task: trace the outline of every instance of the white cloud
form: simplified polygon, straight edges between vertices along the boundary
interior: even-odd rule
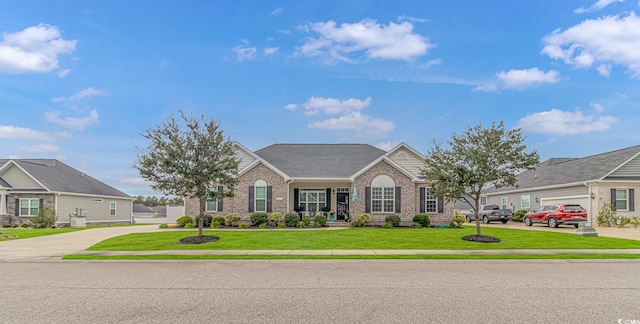
[[[393,130],[395,126],[393,122],[369,116],[356,111],[354,111],[337,118],[332,118],[321,121],[308,123],[308,127],[312,129],[324,129],[342,131],[353,131],[357,137],[384,137],[389,132]]]
[[[601,18],[586,20],[563,31],[558,29],[543,38],[544,46],[542,53],[554,59],[562,59],[567,64],[573,65],[578,68],[588,68],[595,64],[600,64],[598,71],[605,76],[609,74],[612,64],[624,65],[636,77],[640,76],[640,34],[640,19],[632,12],[626,15],[606,16]]]
[[[93,109],[88,116],[83,118],[72,117],[60,118],[61,112],[45,112],[44,116],[48,122],[65,126],[71,128],[82,130],[87,127],[91,125],[100,123],[99,117],[96,109]]]
[[[414,17],[402,15],[398,17],[398,21],[402,22],[403,21],[409,21],[415,23],[423,23],[427,21],[427,19]]]
[[[603,112],[604,110],[604,106],[602,104],[598,103],[590,103],[591,107],[592,107],[599,112]]]
[[[502,89],[525,90],[523,89],[534,87],[543,84],[556,83],[560,81],[559,76],[559,72],[552,70],[545,72],[537,68],[527,69],[517,70],[513,69],[506,72],[502,71],[496,74],[496,80],[494,81],[482,84],[476,87],[475,90],[482,91],[496,91]]]
[[[305,109],[305,114],[312,115],[322,112],[326,114],[339,114],[348,113],[354,111],[359,111],[370,105],[372,101],[371,97],[368,97],[364,100],[353,98],[342,100],[333,98],[315,97],[311,97],[302,105]]]
[[[62,69],[64,70],[59,70],[57,73],[58,77],[62,78],[66,78],[66,76],[72,71],[69,69]]]
[[[597,2],[592,5],[588,8],[581,7],[574,10],[574,13],[580,14],[584,13],[597,11],[601,10],[611,4],[617,2],[624,2],[624,0],[598,0]]]
[[[150,183],[144,179],[140,177],[132,177],[128,178],[125,178],[119,181],[119,184],[137,187],[145,187],[149,185]]]
[[[39,141],[46,142],[53,142],[56,140],[56,136],[50,133],[38,131],[27,128],[17,127],[9,125],[0,125],[0,138],[8,139],[25,140]]]
[[[58,152],[60,148],[56,145],[52,144],[37,144],[39,145],[27,146],[21,146],[20,149],[27,152],[34,153],[41,153]]]
[[[610,76],[611,68],[611,64],[601,64],[595,69],[603,76],[608,77]]]
[[[108,94],[106,91],[92,88],[93,87],[89,87],[89,88],[81,90],[78,92],[68,97],[57,97],[49,99],[53,102],[72,101],[87,97],[100,96],[104,96]]]
[[[328,56],[330,61],[338,60],[352,63],[351,55],[362,51],[367,58],[373,59],[394,60],[411,60],[427,54],[428,50],[436,46],[426,37],[414,33],[412,23],[406,21],[398,24],[391,22],[387,25],[380,24],[371,19],[365,19],[356,23],[344,23],[338,26],[334,21],[320,22],[299,26],[298,29],[304,32],[314,32],[318,37],[309,37],[304,44],[296,49],[296,55],[313,56],[324,54]]]
[[[573,112],[569,111],[563,111],[556,109],[532,114],[523,118],[518,121],[518,127],[525,131],[537,133],[556,135],[575,134],[607,130],[618,120],[614,117],[609,115],[586,115],[577,108]]]
[[[238,61],[251,60],[255,59],[255,55],[257,51],[256,47],[237,46],[231,49],[237,55],[237,59]]]
[[[52,71],[58,68],[58,56],[62,54],[71,54],[75,49],[77,40],[66,40],[61,37],[61,34],[57,27],[44,24],[37,25],[26,28],[20,32],[12,33],[3,33],[3,38],[0,42],[0,72],[15,73],[21,73],[32,72],[43,73]]]
[[[433,66],[437,65],[441,65],[443,62],[443,60],[439,58],[438,59],[434,59],[427,62],[419,66],[419,68],[424,69],[428,69]]]
[[[266,55],[270,55],[276,53],[279,49],[279,47],[267,47],[264,50],[264,52]]]
[[[283,7],[279,7],[270,12],[270,15],[274,16],[279,14],[283,12],[284,10],[284,8]]]
[[[297,109],[298,106],[299,105],[291,103],[293,104],[289,104],[285,106],[285,109],[290,110],[292,111]]]
[[[287,29],[285,30],[279,30],[278,32],[285,35],[289,35],[291,32],[291,31]]]
[[[393,142],[387,141],[389,142],[381,142],[375,145],[375,147],[385,151],[389,151],[391,149],[395,147],[400,143],[398,142]]]

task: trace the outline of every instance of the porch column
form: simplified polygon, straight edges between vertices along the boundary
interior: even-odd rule
[[[0,215],[5,215],[7,214],[6,207],[6,203],[7,195],[6,191],[0,191]]]

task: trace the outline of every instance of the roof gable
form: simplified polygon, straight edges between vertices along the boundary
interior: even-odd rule
[[[287,175],[293,178],[348,178],[372,162],[384,155],[386,152],[370,145],[364,144],[274,144],[254,152],[256,155]]]
[[[35,189],[46,190],[47,188],[31,174],[23,168],[20,164],[13,160],[4,160],[6,161],[0,169],[0,175],[7,184],[9,188],[22,189]],[[3,160],[0,160],[1,163]]]
[[[415,176],[421,176],[421,170],[424,166],[424,156],[415,150],[411,147],[404,143],[400,143],[399,145],[392,149],[387,152],[386,156],[387,156],[396,163],[404,168]]]

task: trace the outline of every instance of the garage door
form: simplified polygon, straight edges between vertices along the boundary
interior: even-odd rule
[[[584,209],[588,209],[589,198],[586,195],[585,197],[581,197],[561,198],[541,198],[540,206],[541,205],[542,206],[546,205],[563,204],[577,204],[581,205]]]

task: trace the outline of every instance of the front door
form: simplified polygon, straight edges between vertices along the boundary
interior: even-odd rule
[[[345,216],[348,211],[349,192],[340,192],[336,194],[337,203],[336,216],[336,220],[345,220]]]

